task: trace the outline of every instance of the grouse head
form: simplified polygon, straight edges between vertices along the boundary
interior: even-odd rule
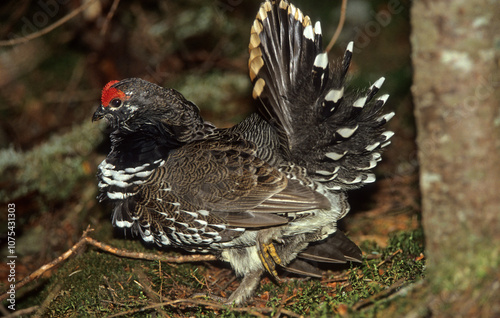
[[[200,116],[198,107],[193,103],[185,99],[183,95],[172,89],[167,89],[138,78],[132,78],[119,81],[111,81],[103,88],[100,105],[93,115],[92,122],[105,118],[113,130],[117,130],[123,133],[130,133],[139,132],[156,134],[160,132],[162,136],[182,142],[186,142],[195,138],[207,125]]]

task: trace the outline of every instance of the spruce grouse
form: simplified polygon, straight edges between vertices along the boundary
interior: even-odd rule
[[[243,281],[227,301],[242,305],[254,292],[264,271],[278,279],[277,268],[305,275],[321,276],[317,263],[361,262],[361,250],[341,232],[337,230],[337,223],[349,210],[345,191],[376,181],[371,171],[381,159],[381,150],[390,143],[391,132],[384,130],[384,125],[395,113],[380,114],[388,95],[375,96],[383,82],[383,77],[361,93],[346,89],[345,81],[353,50],[352,42],[348,45],[343,58],[335,66],[330,66],[327,54],[322,50],[322,35],[320,23],[314,23],[296,7],[284,1],[266,1],[261,6],[251,29],[248,67],[253,86],[253,97],[260,101],[258,111],[230,129],[219,129],[200,116],[198,107],[178,92],[135,78],[109,82],[103,89],[101,103],[93,116],[93,121],[105,118],[111,127],[111,151],[98,168],[100,200],[109,200],[113,206],[113,226],[129,229],[147,242],[153,242],[161,246],[172,246],[195,252],[212,253],[230,264]]]

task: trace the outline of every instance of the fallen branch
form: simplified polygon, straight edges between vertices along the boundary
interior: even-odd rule
[[[79,7],[72,11],[68,14],[56,22],[43,29],[23,37],[7,40],[0,41],[0,46],[12,46],[24,43],[42,36],[50,32],[68,21],[76,16],[83,11],[92,4],[96,0],[91,0],[85,2]]]
[[[89,237],[84,237],[85,242],[102,250],[111,254],[123,257],[137,259],[141,259],[153,261],[163,261],[169,263],[184,263],[193,262],[214,261],[218,259],[213,255],[202,255],[198,254],[169,257],[159,254],[148,253],[138,252],[131,252],[127,250],[121,249],[116,248],[98,241],[94,239]]]

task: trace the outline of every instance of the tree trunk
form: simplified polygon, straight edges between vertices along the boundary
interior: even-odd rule
[[[413,91],[417,124],[420,167],[420,184],[422,196],[423,224],[426,237],[426,254],[428,262],[427,279],[431,286],[430,310],[437,316],[500,317],[500,81],[500,2],[484,0],[473,1],[453,0],[414,1],[412,11],[412,36],[414,76]]]

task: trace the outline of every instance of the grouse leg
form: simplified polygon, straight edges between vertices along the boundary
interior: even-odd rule
[[[233,305],[239,306],[243,304],[247,299],[253,295],[260,282],[260,279],[264,271],[262,270],[257,270],[248,273],[245,275],[238,288],[232,293],[227,302],[230,305],[235,304]]]

